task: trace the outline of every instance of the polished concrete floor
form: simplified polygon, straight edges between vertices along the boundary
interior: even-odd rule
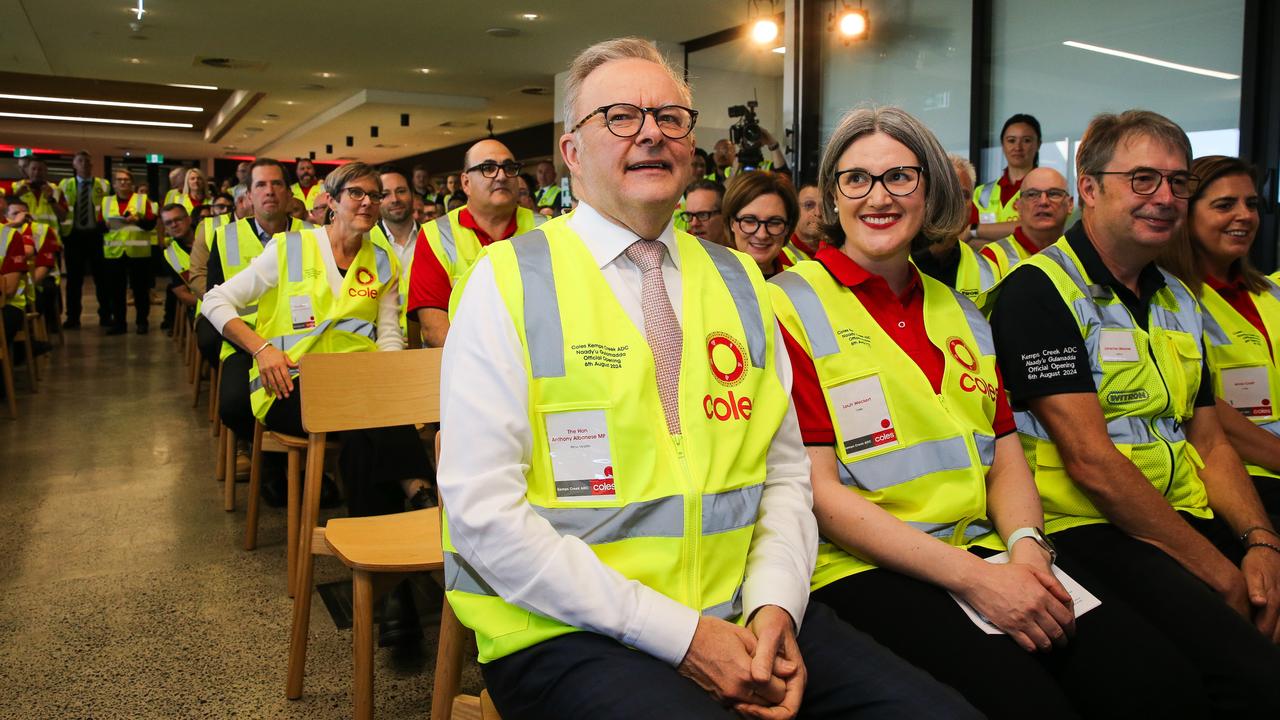
[[[237,512],[223,512],[221,486],[213,482],[214,446],[204,404],[193,410],[181,355],[172,341],[157,329],[160,320],[154,307],[150,335],[103,336],[92,308],[86,308],[85,328],[66,332],[67,346],[55,350],[37,394],[30,393],[24,371],[15,377],[20,419],[11,422],[0,406],[0,549],[0,718],[341,718],[350,716],[351,631],[336,629],[318,595],[314,596],[305,691],[299,701],[284,698],[291,604],[285,593],[284,514],[264,505],[257,551],[241,550],[246,484],[237,485]],[[427,627],[423,659],[409,662],[378,650],[375,687],[378,718],[427,718],[429,713],[436,627]],[[317,563],[317,582],[347,580],[350,575],[331,557]],[[464,674],[464,689],[475,693],[478,675],[473,666]]]

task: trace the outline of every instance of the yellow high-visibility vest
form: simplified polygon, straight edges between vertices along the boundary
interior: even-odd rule
[[[462,207],[449,212],[446,216],[434,220],[423,226],[425,237],[437,259],[448,275],[451,283],[456,285],[457,281],[474,263],[479,256],[483,248],[478,237],[474,231],[463,226],[459,219]],[[516,236],[525,233],[541,224],[546,218],[522,207],[516,207]]]
[[[150,258],[152,239],[155,235],[154,231],[144,230],[135,224],[127,224],[116,230],[108,229],[104,236],[104,258],[115,259],[126,255],[132,258]],[[145,218],[149,209],[153,209],[146,196],[140,193],[133,193],[127,201],[127,208],[139,219]],[[102,215],[105,222],[121,218],[117,196],[111,195],[103,200]]]

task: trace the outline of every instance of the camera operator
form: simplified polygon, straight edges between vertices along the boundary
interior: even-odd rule
[[[760,124],[756,113],[757,103],[749,100],[745,105],[731,106],[728,110],[729,117],[739,119],[730,129],[730,138],[717,141],[714,151],[714,159],[718,167],[717,179],[723,182],[736,173],[745,170],[781,171],[787,169],[787,164],[779,143],[770,132]],[[766,147],[772,157],[766,160],[761,152]]]

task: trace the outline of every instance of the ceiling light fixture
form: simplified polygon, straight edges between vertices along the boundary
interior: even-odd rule
[[[334,77],[334,74],[329,72],[319,72],[315,74],[322,78],[328,79]]]
[[[750,37],[756,44],[771,46],[780,33],[774,0],[748,0],[747,15],[748,33]],[[767,11],[763,10],[761,6],[767,1]]]
[[[220,87],[208,85],[195,84],[173,83],[168,83],[167,86],[181,88],[215,91],[219,90]]]
[[[1134,53],[1069,40],[1063,42],[1063,45],[1075,48],[1136,61],[1171,69],[1226,80],[1240,80],[1240,75],[1191,66],[1172,62]]]
[[[762,19],[756,21],[753,25],[751,31],[752,39],[759,44],[765,44],[771,42],[777,38],[779,30],[776,22],[770,19]]]
[[[780,47],[772,48],[771,52],[779,54],[786,54],[786,46],[778,46]]]
[[[539,19],[539,15],[535,13],[525,13],[520,16],[527,21],[533,21]]]
[[[158,127],[183,128],[188,129],[193,128],[193,123],[185,123],[135,120],[78,116],[72,116],[37,114],[26,113],[0,112],[0,117],[5,117],[19,119],[46,120],[56,120],[76,122],[83,122],[105,124],[116,124]]]
[[[141,21],[146,11],[144,7],[144,0],[138,0],[136,9],[131,10],[136,16],[136,20]]]
[[[168,110],[187,112],[203,112],[205,108],[193,106],[170,105],[127,102],[44,96],[9,94],[0,93],[0,99],[85,105],[134,108],[141,109]]]
[[[125,59],[126,62],[130,64],[141,64],[142,60],[137,57],[130,57]]]
[[[426,75],[424,74],[428,74],[432,71],[428,68],[417,68],[417,72]]]

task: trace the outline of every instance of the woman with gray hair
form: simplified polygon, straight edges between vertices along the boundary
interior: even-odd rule
[[[307,435],[302,425],[298,362],[304,354],[401,350],[398,281],[400,270],[396,253],[381,235],[371,235],[384,195],[377,170],[358,161],[338,168],[324,179],[324,190],[330,198],[331,224],[277,234],[247,268],[205,294],[204,313],[225,338],[252,355],[254,362],[249,377],[253,414],[270,430],[293,435]],[[427,482],[429,471],[427,457],[418,433],[410,426],[344,432],[340,466],[347,504],[352,517],[403,512],[407,495],[415,508],[434,504]],[[390,596],[380,631],[380,645],[416,642],[421,634],[408,586],[403,585]],[[252,328],[239,318],[237,310],[258,305],[257,327]]]
[[[1092,583],[1084,567],[1058,556],[1044,534],[1040,498],[1023,455],[999,374],[989,326],[975,306],[956,291],[915,269],[910,252],[956,236],[965,226],[966,196],[940,143],[916,118],[895,107],[853,110],[839,123],[820,162],[819,187],[828,242],[810,263],[799,264],[772,279],[775,307],[794,368],[793,399],[811,462],[814,508],[822,538],[812,582],[813,599],[831,607],[845,620],[956,689],[989,717],[1123,717],[1144,711],[1183,717],[1200,708],[1199,682],[1168,642],[1125,606],[1108,601],[1076,621],[1072,598],[1053,571],[1055,559],[1088,588]],[[988,630],[984,631],[955,600],[972,608]],[[983,561],[1009,547],[1005,562]]]

